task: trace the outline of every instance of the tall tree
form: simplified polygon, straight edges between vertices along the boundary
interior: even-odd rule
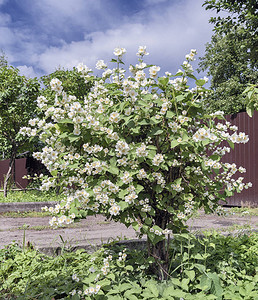
[[[32,145],[29,140],[19,134],[20,128],[28,124],[29,119],[35,117],[37,105],[36,100],[39,94],[40,86],[38,80],[35,78],[33,79],[20,75],[18,69],[7,65],[2,65],[0,69],[0,147],[0,151],[5,153],[5,157],[11,158],[8,171],[5,177],[4,186],[4,194],[7,195],[7,184],[11,176],[17,154],[29,150],[33,151]]]
[[[204,57],[200,58],[199,70],[207,71],[207,74],[212,76],[211,83],[212,92],[206,100],[206,105],[209,111],[223,110],[226,113],[230,114],[245,110],[245,105],[246,101],[242,94],[248,84],[253,84],[257,82],[258,78],[258,38],[257,34],[258,22],[258,8],[256,0],[208,0],[204,2],[205,8],[214,10],[218,13],[222,11],[229,14],[223,17],[219,16],[210,18],[210,23],[214,24],[214,33],[212,37],[211,42],[206,45],[206,52]]]

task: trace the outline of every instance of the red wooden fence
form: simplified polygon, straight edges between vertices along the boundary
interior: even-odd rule
[[[230,153],[225,155],[223,161],[231,163],[235,162],[237,166],[242,166],[246,169],[246,173],[239,175],[244,177],[244,182],[252,182],[252,187],[247,190],[245,190],[238,194],[237,193],[232,197],[228,198],[228,204],[232,206],[249,205],[254,206],[258,206],[258,112],[256,111],[251,119],[246,112],[235,114],[237,115],[227,116],[227,120],[238,127],[238,132],[245,132],[249,137],[249,142],[245,144],[235,144],[235,148]]]
[[[27,184],[28,186],[28,181],[29,180],[21,178],[25,175],[27,175],[26,162],[27,159],[26,158],[22,158],[20,159],[16,159],[15,162],[15,179],[16,187],[19,188],[26,188]],[[10,160],[8,159],[6,160],[0,161],[0,186],[2,189],[4,181],[4,177],[8,170]]]

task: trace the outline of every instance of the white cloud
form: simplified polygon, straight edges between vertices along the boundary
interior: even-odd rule
[[[154,5],[158,4],[169,1],[167,0],[145,0],[145,5]]]
[[[38,56],[38,67],[43,69],[47,73],[54,71],[55,67],[61,66],[69,68],[82,61],[93,68],[97,59],[111,59],[113,48],[119,46],[125,47],[128,50],[126,55],[127,59],[131,63],[136,61],[135,55],[139,45],[147,45],[150,56],[148,59],[151,63],[162,65],[162,71],[176,71],[179,66],[184,60],[184,56],[191,48],[195,48],[200,52],[204,52],[204,45],[209,39],[211,35],[211,27],[208,23],[209,13],[201,8],[202,0],[194,1],[187,0],[180,4],[176,4],[165,7],[161,5],[158,9],[154,9],[150,8],[146,11],[140,12],[136,15],[131,20],[127,19],[116,29],[111,29],[93,32],[85,35],[84,40],[76,42],[66,43],[61,47],[51,47]]]
[[[4,15],[0,13],[0,47],[6,52],[9,62],[15,65],[20,65],[23,73],[33,77],[36,71],[40,75],[52,72],[58,67],[71,68],[82,61],[93,69],[98,59],[104,59],[107,63],[112,58],[113,49],[118,46],[127,48],[126,61],[130,63],[137,63],[136,53],[139,45],[146,45],[151,55],[145,59],[150,63],[160,65],[162,72],[168,71],[175,72],[183,61],[185,55],[192,48],[196,48],[202,55],[204,51],[204,44],[209,41],[212,31],[212,26],[208,23],[210,12],[201,7],[204,0],[184,0],[180,1],[164,0],[144,0],[138,8],[126,13],[121,7],[123,2],[112,0],[108,1],[104,0],[43,0],[39,1],[29,0],[24,0],[20,6],[26,13],[29,19],[24,23],[16,23],[15,16]],[[0,0],[0,5],[4,2]]]
[[[37,75],[32,66],[29,66],[29,67],[25,65],[21,66],[16,67],[20,70],[20,74],[25,76],[28,77],[32,78],[37,77]]]

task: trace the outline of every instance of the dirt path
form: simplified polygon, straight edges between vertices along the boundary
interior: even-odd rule
[[[137,237],[134,230],[131,228],[127,228],[122,224],[109,221],[106,221],[104,217],[100,215],[96,217],[92,216],[67,228],[51,229],[48,225],[49,217],[25,218],[14,218],[4,217],[0,215],[0,248],[2,248],[13,241],[15,241],[22,245],[24,234],[23,227],[25,223],[28,227],[25,231],[25,239],[35,246],[37,248],[45,252],[50,253],[58,247],[62,247],[63,243],[60,237],[60,235],[67,246],[75,246],[87,248],[105,243],[114,239],[136,239]],[[243,229],[246,227],[250,226],[254,229],[258,230],[258,216],[234,216],[221,217],[213,215],[205,215],[201,213],[198,218],[188,220],[188,224],[191,231],[200,231],[212,229],[218,229],[224,232]]]

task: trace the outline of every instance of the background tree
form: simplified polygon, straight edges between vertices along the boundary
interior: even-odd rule
[[[224,17],[219,16],[210,18],[210,23],[214,24],[214,33],[212,37],[211,42],[206,45],[206,52],[204,57],[200,58],[199,71],[207,71],[207,74],[212,76],[211,83],[212,92],[206,101],[206,106],[209,111],[223,110],[227,114],[245,111],[245,106],[246,100],[242,94],[248,84],[253,84],[257,82],[258,76],[258,42],[257,29],[258,25],[257,2],[254,0],[243,0],[239,1],[231,0],[209,0],[204,3],[205,8],[214,10],[218,13],[222,11],[230,14]]]
[[[7,183],[11,176],[17,154],[28,150],[33,151],[35,150],[32,143],[30,143],[28,139],[20,135],[19,131],[21,127],[28,123],[28,121],[36,116],[37,103],[36,100],[39,94],[40,86],[38,81],[36,78],[32,79],[20,75],[18,69],[3,63],[0,69],[0,129],[1,127],[0,136],[0,151],[4,154],[5,158],[10,158],[9,168],[4,181],[4,194],[7,195]]]
[[[77,97],[77,99],[82,100],[84,99],[85,94],[87,94],[89,90],[90,86],[90,85],[85,84],[85,80],[80,76],[75,68],[72,70],[58,69],[54,72],[48,75],[42,76],[40,81],[44,84],[45,88],[41,91],[41,95],[42,95],[50,99],[54,100],[55,96],[55,94],[52,90],[50,86],[50,84],[51,80],[55,78],[59,79],[62,83],[63,90],[69,95],[73,95]]]

